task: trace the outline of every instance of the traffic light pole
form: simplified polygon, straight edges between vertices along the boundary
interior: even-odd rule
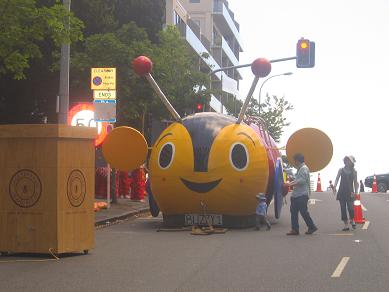
[[[239,65],[234,66],[226,67],[218,69],[215,70],[210,72],[209,75],[211,75],[221,71],[225,71],[226,70],[239,68],[248,67],[252,65],[252,63],[247,64]],[[268,62],[273,63],[287,61],[291,60],[295,60],[296,58],[296,56],[292,57],[290,57],[278,59],[271,60]]]
[[[252,63],[247,64],[233,66],[220,68],[210,72],[209,75],[210,76],[218,72],[224,71],[226,70],[239,68],[248,67],[252,65]],[[278,59],[271,60],[268,62],[273,63],[285,61],[294,60],[298,57],[295,56],[294,57],[290,57]],[[252,87],[250,90],[251,94],[252,94],[258,81],[259,80],[254,80],[255,86],[254,83]],[[239,124],[243,117],[242,110],[238,118]],[[248,105],[248,101],[246,106],[245,104],[244,107],[246,109]],[[223,108],[223,104],[221,102],[221,108]],[[250,98],[245,99],[247,100],[250,101]],[[212,80],[211,83],[212,85]],[[250,92],[249,95],[250,97]]]

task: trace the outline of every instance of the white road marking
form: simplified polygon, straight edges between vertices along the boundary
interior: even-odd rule
[[[370,222],[369,221],[365,221],[365,222],[362,228],[363,230],[367,230],[369,226]]]
[[[309,204],[314,205],[315,205],[316,202],[320,202],[323,200],[315,199],[309,199]]]
[[[328,235],[342,236],[352,236],[355,234],[353,233],[336,233],[334,234],[330,234]]]
[[[340,277],[345,267],[350,259],[350,257],[343,257],[335,270],[331,276],[331,278],[336,278]]]
[[[367,211],[367,209],[363,206],[365,205],[361,204],[361,207],[363,211]]]

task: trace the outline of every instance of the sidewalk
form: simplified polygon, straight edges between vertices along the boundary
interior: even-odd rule
[[[140,202],[132,201],[129,199],[117,199],[117,203],[113,204],[111,203],[109,209],[103,209],[95,213],[95,226],[103,225],[114,221],[131,217],[138,214],[148,212],[149,210],[148,198],[146,196],[144,202]],[[99,199],[94,200],[97,201],[103,201],[105,200]]]

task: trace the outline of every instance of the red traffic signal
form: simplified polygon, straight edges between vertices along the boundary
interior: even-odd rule
[[[297,68],[310,68],[314,67],[315,63],[315,43],[310,41],[307,39],[302,38],[297,42],[296,53],[296,64]]]
[[[196,107],[196,111],[199,112],[203,111],[203,104],[201,103],[197,103]]]

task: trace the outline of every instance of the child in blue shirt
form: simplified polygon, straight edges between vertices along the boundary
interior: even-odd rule
[[[260,230],[260,225],[265,224],[266,224],[267,228],[267,230],[271,230],[271,226],[267,218],[267,211],[266,196],[262,193],[261,193],[256,196],[256,197],[258,201],[258,204],[256,208],[256,225],[255,229],[258,230]]]

